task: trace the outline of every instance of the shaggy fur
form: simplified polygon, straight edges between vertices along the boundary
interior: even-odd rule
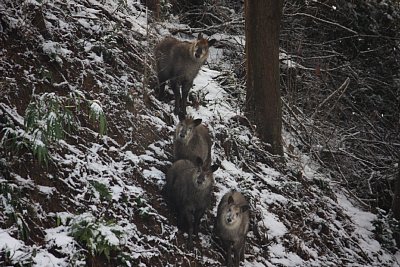
[[[186,116],[186,104],[189,91],[193,84],[193,80],[197,75],[202,65],[204,64],[208,57],[209,51],[209,47],[215,43],[215,39],[209,40],[203,38],[201,34],[199,34],[198,39],[191,42],[185,41],[181,41],[171,37],[167,37],[160,42],[155,48],[155,53],[157,72],[159,84],[158,88],[156,90],[156,94],[159,99],[163,100],[165,96],[165,85],[167,80],[170,80],[170,86],[174,93],[175,99],[175,104],[174,113],[182,116]]]
[[[218,206],[216,226],[216,232],[219,237],[226,252],[226,262],[227,266],[233,266],[238,267],[240,261],[244,260],[245,241],[249,226],[249,204],[242,194],[236,191],[230,191],[223,196]],[[234,256],[234,260],[232,264],[232,249]]]
[[[185,159],[191,160],[192,162],[196,161],[199,156],[201,158],[205,166],[209,167],[211,164],[211,145],[212,147],[211,138],[208,129],[203,125],[201,124],[202,120],[201,119],[185,118],[179,122],[176,128],[174,139],[174,160]]]
[[[213,186],[214,182],[213,173],[219,167],[215,164],[209,168],[205,168],[201,159],[199,157],[195,163],[189,160],[177,160],[168,171],[167,176],[167,181],[165,191],[169,205],[176,211],[177,215],[178,227],[183,230],[187,231],[189,237],[188,244],[189,248],[193,248],[193,234],[197,235],[199,229],[200,221],[205,212],[210,205]]]

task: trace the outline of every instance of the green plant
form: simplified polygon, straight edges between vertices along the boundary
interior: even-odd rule
[[[38,139],[35,138],[32,143],[31,146],[33,154],[33,156],[37,158],[39,162],[40,163],[44,162],[46,166],[48,161],[49,155],[48,150],[45,144]]]
[[[25,219],[23,214],[29,214],[29,210],[30,211],[34,210],[26,202],[22,201],[21,195],[19,189],[10,185],[6,183],[0,183],[0,201],[4,206],[4,212],[7,216],[9,222],[14,224],[17,226],[19,238],[23,240],[28,240],[30,232],[30,229]]]
[[[378,209],[377,217],[372,223],[374,227],[373,231],[376,239],[380,242],[383,247],[394,253],[397,251],[396,243],[394,238],[395,234],[399,235],[400,231],[400,225],[398,221],[394,218],[391,213],[387,214],[384,210]]]
[[[149,207],[140,207],[139,210],[139,215],[142,217],[148,217],[150,213],[149,211]]]
[[[139,207],[145,207],[146,205],[146,200],[140,196],[137,196],[135,200],[136,205]]]
[[[4,133],[3,137],[0,142],[0,146],[5,150],[3,151],[8,151],[13,154],[18,154],[21,148],[25,147],[28,148],[29,146],[27,140],[23,137],[25,136],[25,132],[20,130],[15,129],[15,125],[9,125],[11,126],[4,127],[3,131]]]
[[[110,253],[120,251],[119,240],[122,236],[122,231],[120,227],[111,222],[107,222],[101,219],[98,219],[88,214],[84,214],[72,220],[71,225],[71,234],[76,240],[87,248],[91,256],[100,255],[104,255],[110,261]]]
[[[131,254],[126,252],[121,252],[117,257],[118,261],[123,265],[121,266],[132,266],[132,262],[135,260],[133,259]],[[134,266],[136,266],[135,264]]]
[[[92,186],[99,194],[101,199],[104,200],[111,201],[112,197],[111,193],[107,186],[104,184],[97,181],[89,181],[89,182]]]
[[[45,93],[41,95],[34,95],[31,101],[28,105],[25,111],[24,126],[16,125],[11,120],[3,130],[4,134],[0,142],[0,146],[15,155],[19,151],[21,147],[25,147],[31,150],[34,157],[38,159],[39,163],[43,163],[47,164],[50,157],[48,149],[55,141],[65,138],[65,134],[74,131],[79,125],[79,121],[75,113],[79,112],[81,103],[88,104],[90,109],[89,118],[99,122],[99,133],[103,136],[106,132],[106,126],[107,124],[104,112],[97,101],[87,101],[79,90],[74,90],[67,96],[59,96],[54,93]]]
[[[52,72],[48,70],[43,67],[42,66],[39,70],[39,72],[41,79],[50,82],[48,83],[52,83],[53,81],[53,76]]]
[[[28,240],[30,232],[30,229],[24,218],[22,214],[18,212],[13,212],[11,214],[14,221],[17,225],[18,229],[18,233],[21,239],[26,241],[27,240]]]
[[[314,184],[322,191],[331,193],[332,191],[331,187],[328,181],[317,177],[313,179]]]
[[[0,255],[3,255],[0,258],[0,262],[2,262],[4,266],[12,265],[12,257],[11,252],[8,247],[4,246],[0,251]]]
[[[69,225],[73,217],[73,215],[67,212],[56,212],[58,213],[54,214],[54,218],[56,223],[56,227],[63,226],[65,226]]]
[[[65,105],[64,106],[65,98],[58,96],[54,93],[45,93],[36,97],[29,103],[25,113],[24,126],[34,157],[36,157],[40,163],[43,162],[47,165],[48,157],[49,159],[48,145],[57,140],[65,138],[65,129],[71,131],[77,124],[76,120],[72,113],[71,106]]]
[[[35,249],[32,250],[31,253],[24,253],[21,257],[21,254],[15,252],[14,250],[13,252],[6,246],[1,249],[0,250],[0,260],[1,266],[8,266],[25,267],[29,267],[34,265],[34,258],[37,254],[37,250]]]
[[[107,124],[104,112],[98,101],[92,101],[89,107],[90,107],[90,111],[89,116],[92,120],[98,121],[99,125],[99,133],[100,135],[104,135],[106,132],[106,128]]]
[[[38,129],[44,134],[43,139],[46,141],[52,141],[64,138],[64,128],[68,128],[71,129],[76,123],[69,106],[65,106],[63,98],[53,93],[44,93],[36,99],[30,102],[25,113],[25,127],[28,132],[34,131]]]

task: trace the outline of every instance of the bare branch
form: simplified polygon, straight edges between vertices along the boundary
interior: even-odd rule
[[[313,19],[324,23],[333,25],[334,26],[339,27],[347,31],[357,35],[359,34],[355,31],[342,25],[335,22],[330,21],[322,19],[306,13],[296,13],[292,14],[287,14],[285,15],[292,16],[303,16],[308,17]]]
[[[334,96],[339,93],[341,93],[340,94],[339,98],[346,90],[347,89],[350,82],[350,78],[346,78],[346,79],[342,85],[328,96],[327,98],[318,105],[311,117],[311,120],[313,120],[315,116],[322,107],[323,106]]]

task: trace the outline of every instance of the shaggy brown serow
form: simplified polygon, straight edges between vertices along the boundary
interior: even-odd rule
[[[209,51],[209,47],[213,45],[216,41],[215,39],[208,40],[203,38],[201,33],[199,34],[197,40],[191,42],[187,41],[181,41],[171,37],[167,37],[160,42],[155,48],[156,65],[159,85],[156,89],[156,95],[161,101],[165,96],[165,84],[167,80],[170,80],[170,85],[175,97],[175,104],[174,113],[182,116],[186,116],[186,104],[189,91],[193,84],[193,80],[197,75],[202,65],[204,64],[208,57]]]
[[[187,159],[195,162],[199,156],[202,160],[204,165],[208,167],[211,165],[211,139],[208,128],[201,124],[202,120],[200,119],[187,118],[180,120],[176,128],[174,138],[174,161],[181,159]]]
[[[240,261],[244,260],[245,241],[249,226],[249,205],[247,201],[241,193],[236,191],[230,191],[223,196],[218,206],[216,226],[216,232],[222,243],[222,245],[226,253],[226,262],[227,266],[233,266],[238,267]],[[234,260],[232,264],[232,249],[234,256]]]
[[[188,245],[189,249],[193,249],[193,236],[198,234],[201,219],[207,209],[210,206],[212,191],[214,183],[213,172],[218,169],[219,165],[214,165],[210,167],[204,167],[201,158],[197,158],[195,163],[189,160],[179,160],[173,163],[172,167],[167,171],[167,180],[165,188],[165,192],[169,205],[176,211],[178,228],[182,229],[188,233]]]

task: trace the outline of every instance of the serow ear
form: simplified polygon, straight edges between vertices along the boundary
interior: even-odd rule
[[[202,167],[203,163],[203,162],[202,158],[198,157],[197,156],[195,164],[196,162],[197,166]]]
[[[209,47],[213,46],[216,42],[216,39],[210,39],[212,40],[208,40],[208,45]]]
[[[219,167],[219,165],[215,164],[211,166],[211,172],[215,172]]]
[[[245,212],[250,209],[250,206],[248,205],[244,205],[240,207],[241,209],[242,214],[244,212]]]
[[[233,197],[231,196],[233,195],[229,196],[228,200],[228,204],[232,204],[234,201]]]
[[[201,124],[202,120],[203,119],[195,119],[193,122],[194,125],[197,126]]]
[[[198,39],[199,40],[203,38],[202,33],[199,33],[198,36],[197,40]]]

